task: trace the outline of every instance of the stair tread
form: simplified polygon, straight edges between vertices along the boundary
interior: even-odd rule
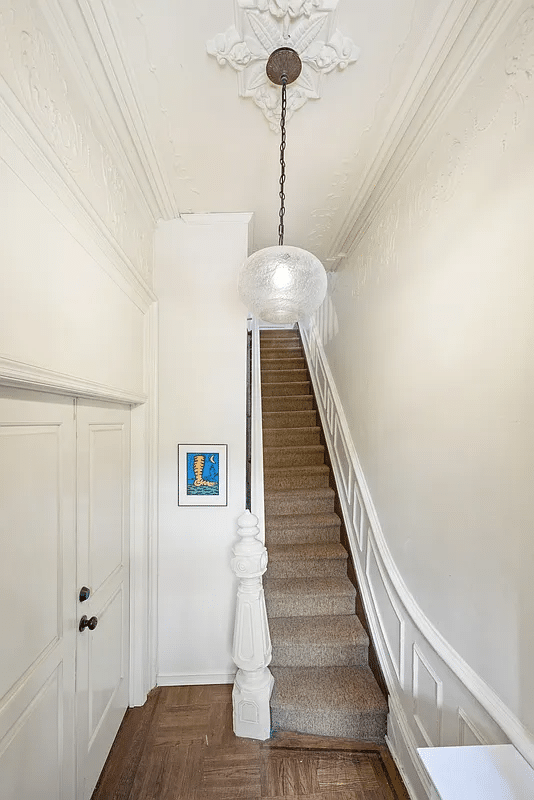
[[[360,621],[356,615],[332,615],[330,616],[302,617],[280,617],[270,620],[270,631],[273,644],[301,646],[308,644],[315,646],[331,646],[340,647],[348,644],[356,646],[368,646],[369,638]]]
[[[265,580],[265,591],[270,595],[293,595],[298,594],[300,598],[307,597],[312,597],[324,593],[330,596],[356,596],[356,591],[353,585],[347,577],[313,577],[297,578],[293,577],[289,578],[269,578],[267,573]]]
[[[306,711],[319,714],[330,711],[343,712],[352,715],[377,712],[387,714],[388,705],[369,667],[365,666],[321,667],[273,667],[271,668],[275,683],[271,702],[272,707],[283,707],[289,710]]]
[[[283,544],[274,544],[269,546],[269,561],[272,562],[282,560],[297,560],[336,559],[343,560],[348,558],[348,554],[345,548],[339,543],[321,542],[317,543]]]

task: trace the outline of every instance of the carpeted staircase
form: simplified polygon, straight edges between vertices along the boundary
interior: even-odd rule
[[[334,512],[334,494],[320,439],[320,426],[299,335],[296,330],[261,331],[261,349],[266,535],[269,563],[264,582],[273,653],[271,668],[275,681],[271,704],[273,730],[287,730],[320,735],[372,740],[383,739],[386,731],[387,704],[368,665],[368,637],[355,613],[356,591],[347,576],[347,553],[340,541],[340,519]]]

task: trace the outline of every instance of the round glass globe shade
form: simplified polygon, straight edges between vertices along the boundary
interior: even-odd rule
[[[241,299],[254,315],[265,322],[276,323],[293,323],[305,316],[312,314],[322,303],[325,297],[327,288],[327,279],[325,270],[322,264],[314,255],[303,249],[286,245],[264,248],[251,255],[242,266],[238,281],[238,289]]]

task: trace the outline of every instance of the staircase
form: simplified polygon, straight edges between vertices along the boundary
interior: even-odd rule
[[[356,590],[347,576],[347,553],[340,541],[340,520],[334,511],[335,492],[330,486],[330,472],[320,440],[321,431],[299,335],[296,330],[261,331],[261,353],[266,534],[269,562],[264,584],[273,652],[271,667],[275,682],[271,703],[272,729],[365,740],[382,740],[386,731],[387,704],[368,665],[368,637],[355,613]]]

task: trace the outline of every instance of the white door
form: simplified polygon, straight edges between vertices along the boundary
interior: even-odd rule
[[[75,653],[77,630],[75,586],[75,483],[76,479],[74,401],[45,394],[3,391],[0,400],[0,608],[1,612],[0,649],[0,797],[4,800],[69,800],[75,796],[75,731],[74,727]]]
[[[130,473],[130,409],[124,407],[78,401],[77,407],[77,560],[78,594],[85,586],[91,593],[86,601],[78,600],[78,617],[97,620],[95,629],[88,627],[77,633],[77,737],[78,787],[77,800],[89,800],[128,704],[129,632],[129,495]]]

